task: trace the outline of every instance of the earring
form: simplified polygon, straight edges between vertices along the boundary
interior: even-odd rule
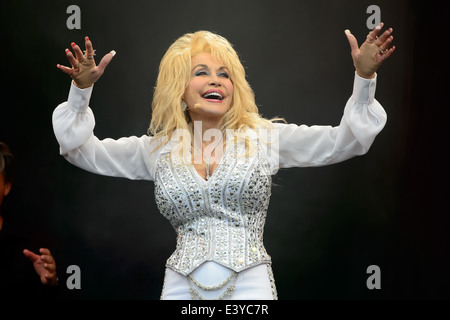
[[[187,105],[185,101],[182,101],[182,110],[185,111],[187,110]]]

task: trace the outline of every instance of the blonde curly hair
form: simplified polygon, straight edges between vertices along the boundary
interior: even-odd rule
[[[267,127],[276,119],[268,120],[260,116],[255,100],[254,93],[247,81],[245,70],[233,46],[223,37],[208,31],[200,31],[193,33],[187,33],[176,40],[168,49],[161,61],[152,103],[152,117],[148,131],[149,134],[157,138],[162,138],[160,145],[168,141],[176,130],[182,129],[189,130],[190,118],[188,112],[182,109],[182,98],[189,83],[191,75],[191,60],[197,53],[209,53],[226,67],[229,71],[234,90],[230,108],[224,116],[221,129],[224,133],[228,129],[239,131],[245,130],[246,128]]]

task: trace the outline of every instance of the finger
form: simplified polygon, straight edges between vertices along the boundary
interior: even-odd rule
[[[395,50],[395,46],[393,46],[393,47],[389,49],[386,53],[381,55],[381,57],[380,57],[382,61],[383,61],[389,58]]]
[[[47,285],[49,282],[51,277],[49,276],[51,275],[46,274],[42,274],[41,277],[41,282],[43,285]]]
[[[82,61],[84,58],[83,52],[82,51],[78,45],[76,45],[73,41],[71,45],[75,53],[76,57],[76,58],[78,61]]]
[[[44,264],[44,268],[48,271],[52,273],[56,270],[56,265],[54,264],[46,264],[48,263]]]
[[[352,53],[356,53],[359,49],[357,40],[351,33],[349,29],[345,30],[345,33],[347,37]]]
[[[36,254],[27,249],[25,249],[24,248],[23,253],[29,260],[33,261],[33,262],[39,258],[39,255]]]
[[[366,41],[370,43],[372,43],[377,40],[377,37],[382,28],[384,24],[382,22],[372,30],[367,36]]]
[[[89,36],[88,38],[86,35],[85,40],[86,55],[87,57],[91,56],[94,56],[94,51],[92,43],[89,38]]]
[[[46,263],[53,263],[53,259],[51,255],[41,255],[40,257],[41,261],[45,262]]]
[[[112,51],[104,56],[101,60],[98,66],[99,71],[103,72],[114,56],[115,56],[116,53],[113,49]]]
[[[75,69],[67,67],[59,64],[57,64],[57,68],[61,70],[63,72],[69,75],[73,75],[71,74],[75,71],[73,70]]]
[[[39,252],[43,255],[51,255],[51,253],[49,249],[45,248],[40,248]]]
[[[52,256],[50,255],[43,255],[40,257],[41,261],[43,261],[47,266],[47,264],[50,265],[55,265],[55,262]]]
[[[55,278],[56,274],[52,272],[51,273],[47,273],[44,275],[47,281],[49,281]]]
[[[77,58],[76,60],[72,53],[69,49],[65,49],[66,55],[68,59],[72,66],[76,68],[77,66],[78,68],[78,63]]]
[[[393,35],[389,36],[385,42],[380,45],[380,49],[383,51],[384,51],[388,50],[391,45],[393,41],[393,36],[391,36]]]
[[[53,272],[49,274],[46,273],[42,279],[41,277],[41,282],[45,285],[56,285],[57,283],[57,274]]]
[[[376,41],[377,46],[378,45],[382,45],[391,35],[394,29],[390,28],[384,32]]]

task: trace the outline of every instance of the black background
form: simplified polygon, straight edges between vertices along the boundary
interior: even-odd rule
[[[442,1],[291,1],[185,1],[1,1],[1,86],[0,140],[9,144],[17,159],[17,178],[12,192],[5,200],[4,213],[17,228],[42,236],[39,246],[47,245],[53,251],[62,281],[70,264],[81,267],[81,290],[62,290],[61,297],[67,299],[159,299],[163,281],[165,261],[175,247],[175,233],[155,207],[152,183],[97,176],[73,167],[62,158],[51,125],[52,111],[67,98],[71,80],[56,68],[56,63],[68,65],[64,51],[73,41],[81,45],[86,34],[92,40],[99,58],[114,48],[117,54],[96,86],[90,104],[96,116],[95,134],[100,138],[146,134],[151,117],[151,101],[159,62],[168,46],[182,34],[203,29],[219,33],[233,44],[245,67],[261,113],[267,117],[282,116],[292,123],[337,125],[352,90],[354,70],[344,29],[350,29],[361,44],[369,30],[366,25],[368,5],[375,4],[381,8],[381,18],[387,27],[393,27],[396,52],[379,70],[376,98],[388,112],[388,122],[367,155],[328,167],[281,170],[276,177],[265,232],[265,245],[272,258],[279,299],[448,299],[450,295],[449,186],[447,123],[449,118],[447,92],[449,42],[446,21],[448,13]],[[81,8],[81,30],[68,30],[66,8],[73,3]],[[366,284],[370,264],[381,267],[381,290],[369,290]]]

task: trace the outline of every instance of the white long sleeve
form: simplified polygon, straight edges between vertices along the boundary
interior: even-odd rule
[[[155,146],[152,142],[152,138],[146,135],[139,137],[132,136],[116,140],[110,139],[99,140],[94,134],[95,120],[92,110],[88,106],[93,86],[81,90],[72,84],[70,90],[68,100],[60,105],[54,110],[52,119],[55,136],[60,146],[60,153],[71,163],[87,171],[102,175],[126,178],[136,180],[154,180],[154,162],[152,158],[157,157],[157,152],[152,153]]]
[[[322,166],[343,161],[356,156],[364,154],[368,151],[377,135],[383,128],[387,120],[386,112],[380,104],[375,99],[376,79],[365,79],[355,75],[353,93],[345,106],[344,113],[339,126],[312,126],[275,123],[278,139],[276,144],[271,146],[268,153],[272,166],[272,174],[280,168],[318,166]],[[53,114],[53,124],[55,136],[60,145],[60,153],[71,163],[83,169],[98,174],[133,179],[154,180],[157,157],[161,151],[152,152],[157,144],[151,137],[144,135],[140,137],[133,136],[116,140],[110,139],[99,140],[94,134],[95,120],[92,110],[88,106],[93,87],[80,89],[72,84],[70,89],[68,101],[61,104],[56,108]]]
[[[277,163],[279,168],[321,166],[340,162],[355,156],[364,154],[368,151],[377,135],[386,124],[387,116],[385,111],[379,102],[375,100],[376,79],[364,79],[355,74],[353,93],[345,106],[344,113],[339,126],[312,126],[277,123],[279,141],[278,150],[271,152],[280,158],[272,162]],[[277,169],[275,165],[274,169],[275,173]]]

